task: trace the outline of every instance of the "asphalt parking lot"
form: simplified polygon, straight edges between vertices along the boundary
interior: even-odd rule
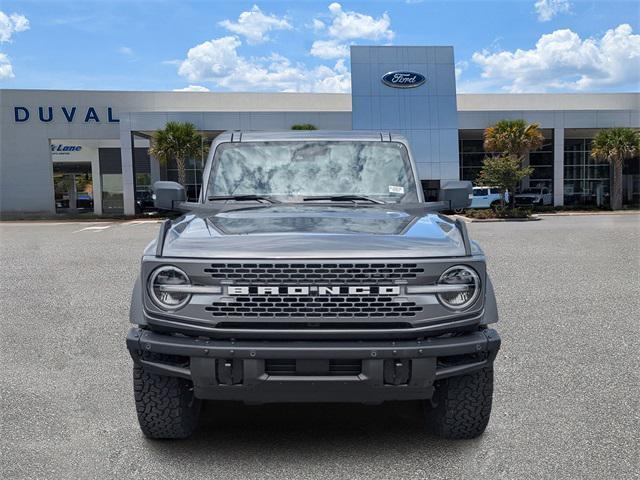
[[[468,228],[486,251],[502,318],[498,327],[504,342],[496,363],[496,388],[492,418],[485,435],[475,441],[442,441],[423,432],[417,404],[353,405],[297,405],[250,407],[233,404],[206,404],[199,432],[188,441],[148,441],[139,432],[133,406],[130,358],[124,344],[131,288],[138,269],[140,252],[157,231],[156,223],[0,223],[0,303],[0,478],[219,478],[223,479],[376,478],[638,478],[640,451],[640,416],[637,399],[640,392],[640,215],[604,215],[594,216],[546,217],[542,221],[522,223],[472,223]]]

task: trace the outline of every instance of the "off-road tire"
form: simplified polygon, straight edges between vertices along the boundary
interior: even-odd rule
[[[196,428],[201,404],[201,400],[194,397],[192,383],[185,379],[161,375],[147,371],[142,365],[134,364],[133,375],[134,395],[138,420],[141,429],[146,438],[157,439],[183,439],[189,437]]]
[[[471,439],[480,436],[485,430],[490,417],[493,393],[493,366],[490,366],[469,374],[449,378],[436,385],[436,391],[432,402],[426,402],[427,427],[432,432],[441,437],[451,439]]]

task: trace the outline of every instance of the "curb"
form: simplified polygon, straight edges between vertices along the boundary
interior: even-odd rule
[[[470,223],[487,223],[510,222],[523,222],[538,221],[543,220],[537,216],[533,216],[529,218],[500,218],[478,219],[460,216],[465,222]]]
[[[546,213],[539,213],[535,215],[542,216],[547,216],[551,217],[556,216],[595,216],[610,215],[623,216],[640,215],[640,211],[636,210],[632,211],[619,211],[597,212],[568,212]]]

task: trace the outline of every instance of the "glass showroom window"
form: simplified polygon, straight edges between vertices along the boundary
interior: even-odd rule
[[[538,150],[529,153],[529,165],[535,169],[529,179],[529,186],[533,188],[548,188],[552,193],[553,189],[553,163],[554,159],[553,152],[553,138],[545,138],[543,146]]]
[[[485,152],[483,146],[483,139],[461,139],[459,147],[460,155],[460,176],[461,180],[473,181],[474,185],[483,165],[484,157],[492,155],[492,152]]]
[[[186,182],[185,187],[187,194],[188,201],[197,201],[201,186],[202,186],[202,172],[204,163],[202,158],[192,158],[187,160],[186,165]],[[178,182],[178,171],[175,159],[171,160],[167,166],[167,180]]]
[[[564,205],[602,205],[609,204],[610,182],[610,165],[606,162],[591,158],[590,154],[591,148],[591,139],[565,139],[564,146]]]

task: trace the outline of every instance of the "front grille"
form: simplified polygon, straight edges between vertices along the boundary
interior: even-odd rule
[[[384,283],[389,284],[389,280],[404,279],[412,279],[425,272],[423,268],[414,263],[309,263],[279,264],[257,263],[238,263],[234,264],[211,264],[210,268],[205,268],[204,272],[211,275],[215,280],[232,280],[249,281],[253,284],[299,284],[303,283],[324,284],[338,281],[343,284],[366,283],[372,285]]]
[[[323,375],[336,376],[348,376],[359,375],[362,371],[362,360],[357,360],[342,359],[344,360],[329,360],[326,371],[322,372]],[[290,359],[273,359],[269,360],[265,360],[265,372],[267,375],[290,376],[294,376],[298,374],[296,366],[296,360]]]
[[[308,318],[338,317],[342,318],[365,317],[413,317],[424,308],[413,302],[407,301],[399,302],[396,298],[388,296],[364,296],[324,297],[311,296],[299,297],[294,296],[264,297],[238,296],[233,301],[225,302],[213,302],[211,306],[204,308],[215,317],[285,317]]]

